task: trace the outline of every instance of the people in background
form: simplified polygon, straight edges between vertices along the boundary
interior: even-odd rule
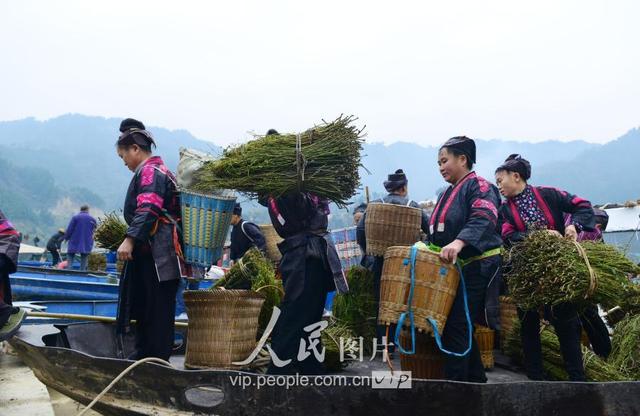
[[[231,232],[230,257],[232,264],[244,256],[244,255],[251,247],[255,247],[264,253],[266,249],[265,237],[260,229],[256,224],[246,221],[242,217],[242,208],[240,204],[236,202],[231,219],[232,230]]]
[[[55,234],[51,236],[47,243],[46,248],[51,254],[52,258],[52,266],[54,267],[59,264],[61,260],[60,253],[61,247],[65,237],[65,229],[60,228]]]
[[[93,235],[97,225],[96,220],[89,213],[89,205],[82,205],[79,213],[73,216],[67,227],[64,239],[68,241],[67,250],[67,256],[68,268],[72,268],[77,253],[80,257],[80,270],[87,270],[88,257],[93,248]]]

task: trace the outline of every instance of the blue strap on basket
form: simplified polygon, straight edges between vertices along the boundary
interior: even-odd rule
[[[418,248],[415,244],[411,249],[409,261],[410,267],[410,289],[407,302],[408,308],[407,312],[403,312],[398,319],[395,335],[395,344],[402,354],[410,355],[415,354],[415,327],[412,306],[415,281],[415,266]],[[463,357],[469,353],[472,347],[472,337],[473,329],[469,311],[466,287],[461,267],[457,262],[456,264],[459,274],[462,287],[464,305],[468,331],[468,347],[464,352],[460,353],[446,350],[442,345],[441,336],[438,330],[437,323],[432,317],[426,318],[432,327],[435,340],[438,347],[443,353],[454,356]],[[402,346],[400,342],[400,334],[406,317],[409,317],[411,340],[411,349],[407,351]],[[429,249],[436,248],[430,244]]]

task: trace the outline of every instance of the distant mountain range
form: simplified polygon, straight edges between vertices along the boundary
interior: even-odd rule
[[[26,233],[48,235],[67,223],[69,217],[83,203],[89,203],[97,212],[120,209],[131,174],[116,155],[115,147],[120,119],[93,117],[73,114],[41,122],[31,118],[0,123],[0,208]],[[477,140],[478,152],[477,172],[488,179],[492,179],[495,168],[511,153],[519,153],[533,164],[532,183],[557,186],[600,203],[622,201],[640,198],[640,174],[635,160],[640,153],[640,129],[632,129],[622,137],[602,145],[578,141],[567,142],[549,141],[536,143],[496,140]],[[401,167],[408,175],[410,196],[416,200],[433,199],[444,184],[436,166],[437,148],[399,142],[387,146],[375,143],[365,145],[363,163],[370,173],[362,171],[362,186],[368,186],[372,195],[381,195],[384,191],[382,184],[387,174]],[[157,152],[173,170],[177,165],[179,147],[187,147],[220,154],[221,148],[213,143],[197,139],[187,131],[149,127],[158,143]],[[264,208],[247,202],[244,215],[260,223],[268,221]],[[350,214],[345,211],[334,211],[332,226],[337,227],[348,225]]]

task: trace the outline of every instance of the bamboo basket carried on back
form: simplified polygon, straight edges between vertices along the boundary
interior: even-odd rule
[[[411,245],[420,240],[421,234],[421,228],[422,210],[418,208],[381,202],[371,202],[367,208],[365,222],[366,248],[366,254],[378,256],[384,256],[386,249],[392,246],[404,246]]]
[[[257,345],[256,339],[260,312],[265,298],[256,292],[247,290],[197,290],[184,292],[184,299],[189,319],[189,326],[185,358],[185,368],[224,368],[239,369],[231,363],[245,360]]]
[[[284,240],[277,234],[275,229],[272,224],[263,224],[259,226],[264,236],[266,245],[266,257],[270,260],[275,263],[279,263],[281,259],[282,255],[277,245],[279,243]]]
[[[430,333],[434,332],[432,326],[427,319],[432,318],[437,324],[438,333],[442,334],[449,313],[455,298],[460,278],[457,270],[454,265],[441,262],[438,254],[430,250],[411,247],[391,247],[385,252],[380,291],[379,324],[387,325],[398,322],[401,314],[409,310],[409,302],[413,312],[415,325],[418,330]],[[415,249],[415,259],[413,297],[410,302],[410,294],[412,283],[412,276],[411,253]],[[403,324],[409,324],[407,319]]]

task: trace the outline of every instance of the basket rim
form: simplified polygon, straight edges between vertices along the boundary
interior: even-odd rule
[[[413,207],[409,205],[402,205],[391,203],[382,202],[376,201],[372,201],[367,205],[367,209],[373,205],[380,206],[386,206],[393,207],[394,209],[398,207],[403,208],[408,208],[412,210],[422,211],[422,208],[414,207]]]
[[[239,289],[228,289],[212,288],[210,289],[184,290],[183,295],[189,297],[199,296],[208,294],[210,295],[205,297],[213,298],[228,297],[256,299],[258,298],[265,299],[265,295],[259,292],[253,290]]]
[[[228,196],[209,194],[203,192],[199,192],[191,190],[185,189],[178,189],[178,191],[182,194],[186,194],[204,197],[217,199],[224,200],[228,201],[237,199],[237,196]]]

